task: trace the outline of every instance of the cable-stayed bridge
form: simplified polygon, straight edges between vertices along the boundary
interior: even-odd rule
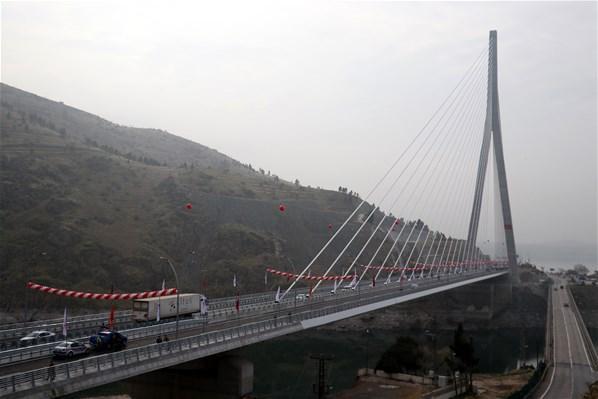
[[[179,338],[167,342],[155,343],[155,335],[174,332],[175,324],[148,325],[126,332],[131,341],[128,349],[46,367],[51,345],[0,352],[0,395],[14,397],[56,397],[222,353],[251,344],[312,328],[437,293],[486,281],[495,281],[504,290],[510,292],[511,282],[516,280],[517,259],[504,160],[498,98],[497,45],[496,31],[491,31],[488,47],[483,49],[457,81],[454,87],[410,142],[397,146],[397,155],[383,175],[307,264],[279,291],[245,296],[238,307],[235,300],[211,300],[222,304],[221,313],[213,309],[207,319],[187,320],[180,323]],[[494,181],[492,189],[484,189],[488,181]]]

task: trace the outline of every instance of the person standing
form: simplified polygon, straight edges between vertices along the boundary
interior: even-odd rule
[[[47,380],[51,382],[54,381],[55,377],[55,366],[53,360],[51,360],[48,369]]]

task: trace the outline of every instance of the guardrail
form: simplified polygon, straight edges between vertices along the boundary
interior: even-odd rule
[[[155,361],[161,363],[163,368],[164,360],[169,357],[184,357],[186,362],[207,355],[200,353],[202,349],[218,347],[243,338],[259,335],[269,331],[281,330],[290,326],[297,326],[302,321],[332,314],[395,297],[397,291],[391,288],[379,291],[380,295],[373,295],[368,297],[358,296],[355,301],[348,301],[340,304],[334,302],[329,306],[313,310],[309,309],[295,314],[290,313],[280,317],[276,315],[272,318],[266,320],[223,329],[218,331],[208,332],[189,337],[98,356],[92,358],[79,360],[31,371],[0,377],[0,394],[5,395],[38,388],[48,389],[58,384],[66,385],[74,379],[119,369],[123,367],[133,367],[140,364]],[[429,287],[418,289],[413,289],[414,292],[442,285],[442,280],[432,280]],[[175,325],[165,325],[163,332],[174,332]],[[151,371],[151,367],[145,367],[143,371],[139,373]],[[210,350],[210,354],[218,353],[218,350]],[[226,350],[232,349],[228,346]]]
[[[82,375],[86,375],[95,372],[106,371],[117,366],[126,365],[160,356],[175,348],[174,352],[211,345],[257,333],[275,328],[279,329],[292,324],[296,324],[303,320],[323,316],[352,308],[357,306],[350,302],[340,305],[333,305],[329,307],[312,311],[310,310],[291,316],[275,317],[268,320],[213,332],[204,333],[199,335],[123,351],[65,363],[59,365],[4,377],[0,377],[0,392],[6,391],[15,392],[24,389],[29,389],[52,382],[63,381]],[[379,301],[389,296],[395,296],[396,292],[387,293],[360,301],[359,305]],[[168,325],[163,332],[173,332],[176,326]],[[134,332],[129,336],[135,336]]]
[[[4,324],[0,324],[0,337],[3,332],[12,330],[17,329],[29,329],[38,327],[44,325],[57,324],[61,324],[63,320],[62,318],[56,318],[54,319],[40,320],[34,321],[14,323]],[[106,312],[107,313],[101,313],[84,315],[74,316],[69,317],[69,320],[74,321],[83,321],[91,319],[99,319],[103,318],[107,319],[110,313]],[[129,310],[125,311],[119,311],[115,312],[115,315],[119,315],[127,313],[129,314],[133,313]]]
[[[589,357],[590,365],[593,371],[598,371],[598,355],[584,321],[580,311],[579,310],[569,286],[568,284],[566,288],[570,301],[570,308],[572,309],[576,319],[588,357]]]
[[[5,365],[17,362],[27,361],[51,356],[54,346],[61,340],[56,340],[51,342],[31,347],[27,347],[8,350],[0,352],[0,365]],[[127,336],[129,340],[141,339],[162,334],[175,332],[175,323],[171,321],[163,323],[157,323],[153,322],[142,322],[146,324],[137,328],[121,330],[121,332]],[[294,308],[296,304],[293,298],[284,301],[280,304],[276,304],[272,301],[255,306],[244,306],[240,308],[240,314],[254,313],[258,314],[261,312]],[[209,312],[208,323],[233,321],[238,319],[239,315],[235,308],[219,310]],[[188,329],[200,327],[206,323],[206,319],[202,318],[192,319],[179,320],[179,330],[183,331]],[[329,295],[315,295],[312,302],[335,300],[337,297]],[[354,294],[357,295],[357,291],[350,291],[337,292],[338,297],[344,297]],[[70,338],[69,340],[85,343],[89,337],[82,337]],[[97,325],[94,325],[94,330],[90,332],[93,333],[97,330]],[[307,303],[305,301],[299,301],[299,305]]]
[[[89,336],[97,331],[98,327],[106,322],[108,316],[104,317],[92,317],[92,315],[68,319],[70,339],[76,339]],[[19,349],[19,339],[32,329],[22,327],[17,329],[0,331],[0,365],[2,361],[3,352],[10,350],[15,350]],[[215,320],[232,315],[237,313],[235,307],[235,303],[230,304],[220,300],[210,304],[209,318]],[[138,322],[133,320],[131,311],[120,311],[115,317],[116,324],[127,329],[136,326],[147,326],[161,324],[154,320]],[[62,318],[58,324],[37,324],[35,328],[50,331],[58,334],[42,342],[49,345],[59,342],[63,339],[60,334],[62,331]],[[248,305],[241,302],[241,313],[250,309],[255,309],[256,305]],[[260,303],[256,299],[252,299],[252,303]],[[273,302],[270,297],[264,295],[264,297]],[[173,321],[167,319],[162,323]],[[37,351],[38,347],[31,350]]]
[[[287,311],[291,309],[295,309],[297,305],[303,305],[314,303],[337,301],[342,298],[353,296],[368,295],[366,294],[375,288],[367,286],[362,289],[337,291],[336,295],[324,294],[318,294],[309,300],[297,301],[292,297],[277,305],[273,301],[255,306],[245,306],[240,308],[240,314],[261,314],[276,310],[281,311]],[[0,365],[7,365],[12,363],[32,360],[51,356],[56,343],[52,342],[46,344],[9,350],[0,352]],[[175,332],[175,323],[170,321],[166,323],[145,322],[146,325],[131,329],[121,330],[130,340],[141,339],[162,334]],[[234,308],[217,311],[210,311],[208,319],[202,318],[180,320],[179,325],[179,331],[200,327],[206,323],[225,322],[239,319],[239,315]],[[418,289],[426,289],[431,284],[440,282],[441,284],[446,280],[433,278],[429,279],[417,280],[422,285]],[[396,286],[390,285],[381,290],[376,288],[377,293],[389,292],[396,297]],[[474,271],[460,275],[464,277],[474,276],[485,273]],[[86,342],[89,337],[71,338],[72,341]],[[404,290],[413,290],[412,286],[404,286]]]
[[[554,360],[553,353],[554,349],[553,322],[553,312],[552,295],[554,284],[548,285],[547,303],[546,326],[544,356],[543,365],[543,369],[539,378],[532,387],[525,391],[523,397],[527,399],[535,397],[536,393],[546,379],[551,368],[554,364]]]
[[[75,378],[97,374],[124,367],[130,367],[153,360],[164,361],[165,357],[174,357],[192,350],[201,350],[201,348],[218,346],[232,340],[258,334],[274,329],[278,329],[289,324],[285,321],[269,320],[221,331],[211,332],[187,338],[142,347],[62,364],[33,371],[0,378],[0,394],[4,395],[32,389],[38,387],[45,387],[49,388],[59,383],[67,383]]]
[[[62,333],[62,327],[63,319],[49,319],[23,323],[16,323],[0,325],[0,350],[4,350],[17,347],[18,339],[35,329],[48,331],[58,333]],[[82,334],[74,334],[75,337],[86,334],[88,328],[96,328],[101,324],[106,322],[109,317],[109,313],[95,314],[69,317],[68,322],[69,326],[69,330],[73,333],[83,330]],[[235,312],[236,297],[224,297],[210,301],[210,313],[213,314],[212,318],[216,318],[228,314]],[[241,308],[261,303],[272,302],[275,294],[269,293],[248,294],[240,297]],[[133,323],[131,310],[115,312],[115,322],[122,324]],[[47,341],[52,342],[60,341],[61,337],[54,337]]]
[[[62,327],[63,319],[57,319],[34,322],[28,322],[32,325],[22,326],[13,328],[0,330],[0,340],[5,340],[19,338],[34,330],[44,330],[58,333],[62,331]],[[68,324],[74,328],[84,328],[92,324],[97,326],[99,322],[105,322],[108,320],[109,314],[96,314],[92,315],[78,316],[69,317]],[[115,312],[115,319],[118,321],[124,320],[131,317],[132,312],[128,311]]]
[[[258,336],[266,332],[281,330],[294,326],[298,329],[301,321],[324,316],[391,298],[396,297],[396,289],[381,290],[379,295],[373,295],[368,297],[360,296],[354,301],[339,304],[335,303],[320,309],[307,310],[294,314],[290,313],[277,318],[277,314],[271,319],[201,334],[189,337],[98,356],[88,359],[78,360],[36,370],[0,377],[0,394],[5,395],[38,388],[45,390],[58,384],[65,385],[78,378],[125,368],[131,368],[143,363],[157,363],[156,367],[145,367],[138,374],[158,368],[165,367],[164,362],[169,358],[182,358],[186,361],[196,359],[208,354],[206,350],[202,355],[202,349],[210,349],[209,354],[219,353],[217,347],[223,347],[223,351],[232,349],[228,344],[232,341],[240,341],[249,337]],[[441,285],[441,280],[425,288],[411,290],[418,291]],[[175,326],[167,325],[168,332],[174,331]],[[243,346],[243,342],[239,342],[235,347]],[[276,336],[286,333],[282,332]]]
[[[56,343],[61,341],[61,339],[55,339],[50,342],[30,347],[19,348],[2,351],[0,353],[0,365],[3,365],[51,356]],[[175,331],[175,323],[171,321],[164,323],[157,323],[153,322],[149,322],[135,323],[142,326],[137,328],[121,330],[130,340],[145,338]],[[235,308],[230,309],[217,310],[209,312],[208,323],[223,322],[237,319],[239,316]],[[240,313],[245,314],[249,313],[262,312],[275,309],[276,305],[272,301],[256,306],[244,306],[240,308]],[[180,320],[179,325],[179,330],[201,327],[201,325],[206,323],[206,319],[202,318],[196,319],[188,319]],[[69,338],[69,340],[81,342],[87,342],[89,336]],[[286,309],[292,304],[293,300],[284,301],[282,306]],[[91,334],[97,331],[97,324],[93,324]],[[323,296],[324,300],[330,297]],[[315,302],[320,298],[314,298]]]

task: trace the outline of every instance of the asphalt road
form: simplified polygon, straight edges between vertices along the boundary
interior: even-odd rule
[[[555,278],[556,291],[552,291],[554,351],[554,365],[548,372],[547,377],[535,397],[541,399],[573,399],[582,398],[591,383],[598,380],[598,374],[592,370],[577,321],[572,309],[569,305],[572,300],[569,296],[568,291],[559,287],[566,287],[566,281]]]

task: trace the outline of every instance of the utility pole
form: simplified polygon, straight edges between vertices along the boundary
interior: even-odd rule
[[[326,384],[326,362],[335,359],[332,355],[319,354],[317,355],[311,355],[310,358],[318,361],[318,383],[313,385],[313,392],[316,394],[318,399],[325,399],[328,393],[330,393],[332,387]]]

